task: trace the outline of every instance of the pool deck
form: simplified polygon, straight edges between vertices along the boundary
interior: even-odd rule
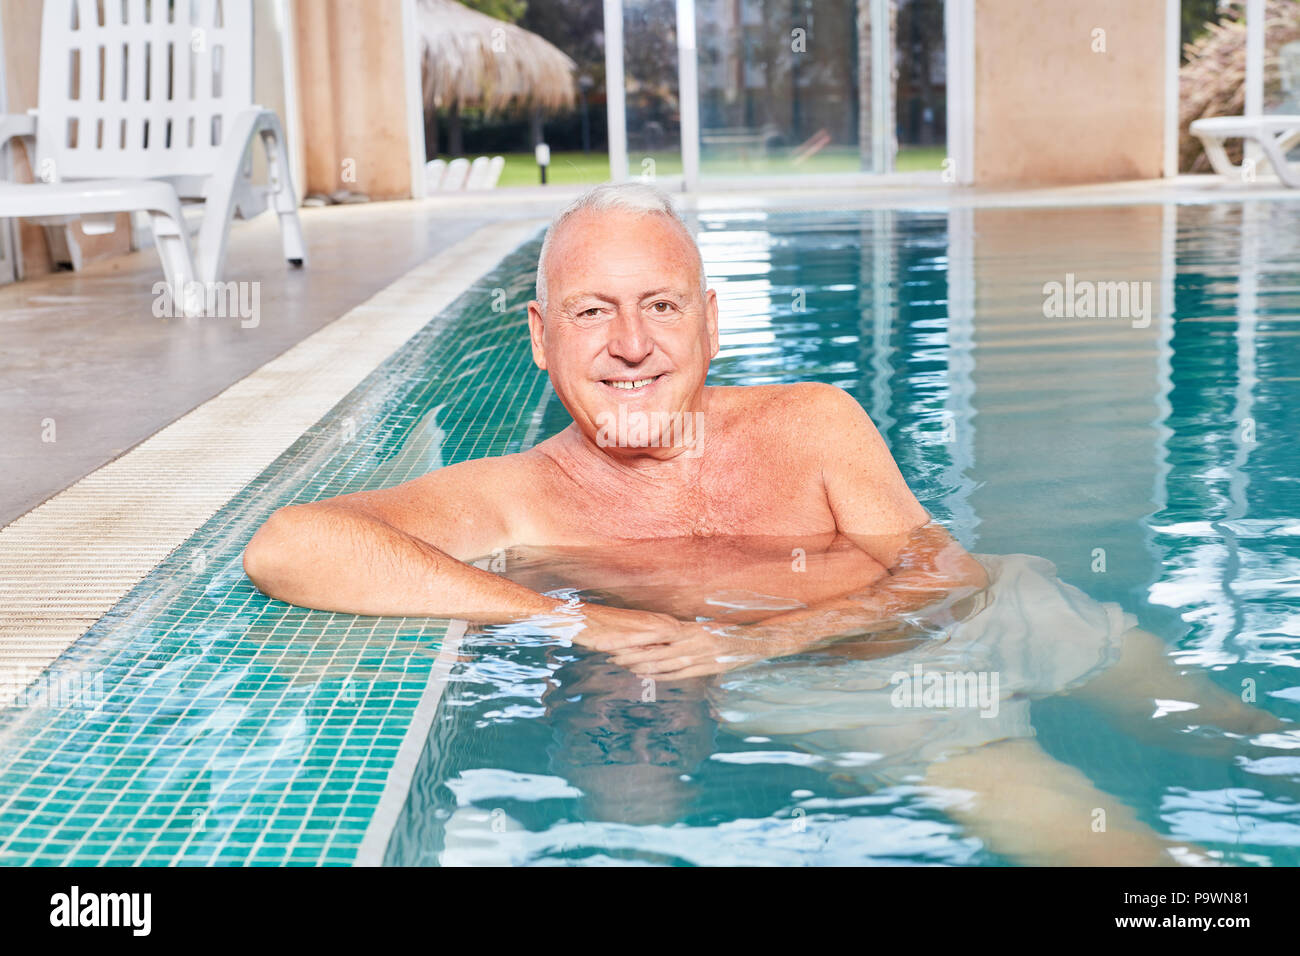
[[[150,571],[412,335],[425,326],[506,253],[539,231],[545,218],[490,221],[464,239],[425,260],[354,307],[160,430],[0,530],[0,706],[4,706]]]
[[[269,215],[236,227],[231,236],[228,277],[260,283],[261,317],[247,329],[236,319],[157,319],[152,312],[152,284],[161,278],[154,250],[144,250],[75,274],[61,273],[0,288],[6,346],[0,359],[0,438],[6,445],[6,466],[0,479],[0,585],[0,706],[45,667],[377,365],[513,248],[532,235],[582,187],[541,187],[451,198],[302,210],[310,260],[304,270],[290,270],[280,257],[277,225]],[[1173,180],[1028,190],[955,189],[937,182],[861,188],[722,190],[684,197],[684,210],[1014,207],[1300,200],[1300,192],[1267,183],[1225,183],[1216,177],[1186,176]]]

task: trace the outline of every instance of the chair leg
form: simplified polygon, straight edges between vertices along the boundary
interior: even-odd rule
[[[210,182],[210,190],[204,202],[204,213],[198,236],[197,253],[199,279],[207,284],[219,281],[224,265],[227,238],[234,207],[235,189],[236,184],[234,179],[214,175]]]
[[[1226,154],[1222,138],[1211,135],[1201,135],[1202,145],[1212,167],[1217,174],[1226,178],[1234,178],[1241,179],[1243,175],[1243,167],[1233,164]]]
[[[1286,154],[1287,150],[1282,144],[1293,140],[1294,134],[1285,134],[1275,140],[1272,136],[1265,134],[1260,137],[1260,143],[1263,151],[1274,172],[1282,183],[1291,188],[1300,188],[1300,176],[1287,162]]]
[[[305,258],[305,249],[297,214],[296,198],[293,193],[283,135],[278,120],[273,113],[254,108],[239,115],[227,141],[221,171],[210,179],[198,244],[198,263],[200,279],[205,282],[219,281],[223,269],[230,221],[238,205],[247,202],[250,188],[246,155],[255,137],[260,135],[268,158],[269,199],[280,219],[285,256],[295,265],[301,265]]]
[[[268,184],[270,191],[270,204],[278,216],[282,234],[282,244],[286,260],[295,267],[304,266],[306,259],[305,244],[298,215],[297,202],[289,173],[289,164],[283,136],[277,122],[273,125],[268,123],[261,128],[260,132],[268,163]]]
[[[197,315],[203,310],[202,295],[194,296],[198,289],[195,283],[195,271],[185,232],[184,221],[166,212],[150,209],[149,213],[154,240],[162,262],[165,278],[174,300],[178,301],[186,315]]]

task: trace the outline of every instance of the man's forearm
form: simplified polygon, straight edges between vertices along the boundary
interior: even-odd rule
[[[499,576],[456,560],[432,545],[363,512],[344,506],[317,505],[282,508],[257,532],[245,552],[244,567],[250,578],[267,595],[296,605],[355,614],[445,617],[463,618],[486,623],[501,623],[549,613],[562,603]]]
[[[931,585],[907,579],[900,575],[885,579],[865,592],[847,595],[809,607],[783,613],[742,629],[746,636],[791,653],[812,646],[869,634],[897,632],[899,636],[919,629],[913,622],[916,615],[924,616],[927,611],[946,606],[952,598],[966,596],[978,589],[973,587],[934,589]]]
[[[784,653],[793,653],[808,647],[871,633],[902,637],[925,629],[925,618],[943,610],[987,587],[987,576],[982,566],[935,524],[918,531],[910,547],[897,555],[895,570],[863,590],[849,593],[813,606],[779,614],[742,629],[744,635]]]

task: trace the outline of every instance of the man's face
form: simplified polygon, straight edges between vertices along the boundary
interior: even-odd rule
[[[608,425],[628,421],[627,413],[686,415],[699,409],[709,362],[718,352],[717,304],[714,290],[702,295],[693,245],[682,229],[666,216],[618,211],[582,212],[568,218],[552,241],[546,264],[547,311],[543,314],[537,301],[528,304],[533,356],[539,367],[548,370],[556,393],[586,436],[611,451],[668,456],[669,448],[648,447],[633,434],[630,440],[623,433],[611,448]]]

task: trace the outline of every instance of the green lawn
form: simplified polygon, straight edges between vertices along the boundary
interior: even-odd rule
[[[716,159],[703,161],[701,171],[704,176],[742,175],[811,175],[858,171],[858,154],[854,147],[828,147],[797,167],[783,156],[751,161]],[[601,152],[575,152],[553,152],[548,173],[548,183],[563,185],[592,185],[609,180],[608,155]],[[898,172],[939,171],[947,152],[943,146],[907,147],[900,150],[895,165]],[[539,185],[539,171],[532,153],[507,153],[499,187]],[[674,153],[629,156],[630,173],[635,177],[650,169],[645,160],[653,160],[655,176],[681,175],[682,170],[680,154]]]

